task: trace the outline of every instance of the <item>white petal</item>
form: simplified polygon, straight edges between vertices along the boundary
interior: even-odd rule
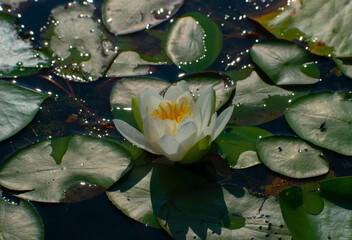
[[[153,96],[149,96],[148,100],[147,98],[146,112],[145,117],[149,116],[155,109],[158,109],[160,104],[165,101],[164,99]]]
[[[190,92],[187,92],[189,91],[183,93],[174,101],[177,102],[179,104],[183,102],[187,104],[191,104],[192,100],[194,103],[194,100]]]
[[[212,101],[213,97],[213,93],[208,93],[207,97],[206,97],[204,102],[202,106],[199,107],[201,107],[201,111],[202,121],[201,131],[203,131],[208,124],[211,116]]]
[[[186,92],[186,91],[190,92],[190,90],[188,85],[186,81],[182,80],[178,82],[177,85],[178,86],[184,91],[182,92]]]
[[[143,91],[144,92],[139,94],[138,101],[140,114],[143,120],[146,114],[146,109],[149,97],[152,96],[154,96],[162,100],[162,97],[157,93],[153,90],[149,88],[147,88]]]
[[[189,92],[187,92],[185,93],[177,99],[177,105],[179,108],[182,103],[183,102],[189,105],[191,113],[191,116],[188,116],[183,119],[180,124],[184,123],[188,121],[187,119],[188,117],[192,117],[193,121],[196,123],[198,131],[197,135],[199,135],[201,130],[201,126],[202,120],[201,113],[199,108],[194,101],[193,98]]]
[[[166,120],[163,120],[165,124],[165,135],[171,135],[176,136],[178,127],[178,125],[176,121],[168,119],[164,119]]]
[[[176,86],[170,86],[166,92],[164,96],[164,98],[172,102],[175,102],[178,97],[184,93],[182,90],[181,90]]]
[[[164,96],[164,98],[172,102],[175,102],[179,96],[185,93],[185,92],[189,92],[189,89],[187,84],[185,81],[181,81],[177,83],[178,84],[174,86],[170,86],[166,92]]]
[[[212,138],[213,139],[214,128],[215,128],[217,120],[217,113],[215,112],[212,117],[211,120],[211,122],[209,126],[205,127],[205,128],[200,136],[198,140],[199,140],[208,135],[210,135]]]
[[[121,120],[117,119],[113,119],[113,121],[117,129],[121,134],[125,138],[130,142],[138,147],[143,149],[154,154],[158,154],[146,140],[143,134],[131,126],[127,123]]]
[[[166,128],[165,123],[163,120],[153,116],[147,116],[144,120],[143,124],[143,128],[144,134],[146,140],[153,148],[159,152],[160,152],[159,146],[158,143],[161,137],[165,135],[166,135],[165,132]]]
[[[166,135],[162,137],[159,142],[159,146],[164,156],[166,156],[169,160],[174,161],[181,161],[184,156],[185,151],[184,150],[181,144],[179,144],[173,136],[169,135]]]
[[[212,94],[213,96],[213,86],[214,85],[210,84],[208,85],[204,88],[203,89],[200,94],[197,100],[197,104],[199,107],[203,106],[206,99],[208,95],[208,94]]]
[[[231,107],[226,108],[220,115],[217,119],[216,124],[214,131],[214,132],[212,135],[212,140],[216,139],[218,135],[222,132],[229,120],[231,116],[234,109],[234,106],[229,106]]]
[[[185,152],[187,152],[195,143],[195,142],[197,135],[197,129],[198,131],[196,124],[192,121],[188,121],[188,122],[179,127],[175,138],[177,142],[179,142],[182,146]]]

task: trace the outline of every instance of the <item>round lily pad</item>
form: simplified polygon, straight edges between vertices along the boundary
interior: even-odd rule
[[[288,136],[269,136],[259,140],[257,144],[257,152],[262,162],[270,169],[283,175],[294,178],[308,178],[323,175],[329,171],[329,163],[323,154],[321,150],[308,144],[299,138]]]
[[[208,67],[213,63],[221,51],[222,45],[222,33],[216,24],[209,18],[199,13],[188,13],[177,19],[168,29],[165,47],[165,50],[170,59],[179,67],[189,72],[194,72],[206,69]]]
[[[345,155],[352,156],[352,114],[352,94],[347,93],[329,92],[321,92],[302,97],[296,100],[289,106],[285,114],[286,119],[291,128],[301,137],[321,147],[326,148]]]
[[[256,150],[256,144],[259,139],[263,137],[271,135],[271,133],[265,130],[256,127],[234,126],[229,126],[220,134],[216,140],[215,140],[219,147],[219,151],[220,155],[228,160],[231,167],[235,169],[241,169],[250,167],[261,163],[257,155]]]
[[[314,63],[314,57],[309,52],[299,45],[287,41],[277,40],[273,40],[271,41],[267,41],[254,44],[250,51],[251,58],[271,79],[276,85],[288,85],[311,84],[318,82],[320,76],[319,69],[316,63]]]
[[[113,44],[109,39],[108,35],[102,28],[98,21],[94,19],[94,8],[91,4],[84,5],[76,2],[67,6],[60,6],[52,10],[53,21],[49,29],[42,37],[45,39],[44,46],[50,49],[54,57],[54,65],[56,74],[69,80],[80,82],[94,81],[103,75],[112,60],[117,53]]]
[[[0,200],[0,208],[1,216],[0,233],[1,239],[8,240],[14,239],[15,240],[44,240],[44,228],[43,223],[38,213],[34,207],[28,202],[23,200],[19,201],[18,200],[14,201],[3,196]],[[0,188],[0,196],[3,194]]]
[[[0,49],[0,77],[8,77],[29,75],[38,71],[45,66],[49,65],[47,60],[43,54],[33,49],[29,41],[22,40],[18,35],[18,31],[15,25],[16,18],[11,15],[6,13],[0,12],[0,42],[1,40]]]
[[[117,35],[121,35],[135,32],[150,28],[155,26],[167,20],[175,14],[183,4],[184,0],[151,0],[147,1],[143,0],[136,0],[132,1],[126,0],[105,0],[102,8],[103,20],[106,27],[113,33]]]
[[[296,39],[301,41],[305,40],[309,45],[312,53],[320,55],[325,55],[332,54],[338,57],[345,57],[352,56],[352,45],[350,39],[352,33],[352,29],[350,26],[352,22],[351,18],[346,18],[346,14],[352,10],[352,2],[348,1],[332,0],[322,0],[318,1],[314,0],[306,0],[304,1],[294,1],[290,2],[290,6],[285,7],[284,11],[280,10],[267,14],[255,19],[278,38],[283,39],[292,40]]]
[[[45,140],[41,141],[15,154],[0,166],[0,184],[8,189],[22,191],[17,196],[26,199],[43,202],[59,202],[65,200],[65,192],[70,187],[76,184],[91,184],[106,189],[112,185],[129,169],[130,161],[129,154],[118,145],[112,142],[87,136],[74,135],[63,139]]]
[[[48,96],[4,81],[0,80],[0,141],[10,137],[17,133],[21,130],[32,121],[37,112],[39,111],[40,105]]]

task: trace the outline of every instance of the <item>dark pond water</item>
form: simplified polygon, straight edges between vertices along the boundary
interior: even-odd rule
[[[104,126],[102,119],[111,120],[113,117],[110,110],[109,95],[112,86],[117,79],[103,78],[91,83],[85,84],[72,82],[68,83],[58,77],[54,77],[55,81],[65,89],[69,89],[69,84],[78,100],[73,100],[67,93],[57,86],[47,81],[44,76],[51,74],[51,70],[44,70],[36,75],[15,79],[18,84],[34,89],[39,89],[43,92],[51,92],[53,96],[44,102],[41,110],[30,125],[13,137],[0,143],[0,163],[15,152],[32,143],[50,137],[56,137],[79,133],[101,136],[108,134],[112,136],[119,136],[118,132],[108,124]],[[48,204],[44,203],[33,203],[44,221],[46,239],[50,240],[67,239],[101,240],[106,239],[171,239],[164,230],[147,227],[129,218],[120,212],[108,199],[104,193],[87,200],[76,203]],[[210,17],[221,28],[224,39],[224,46],[220,55],[208,70],[225,71],[240,69],[249,64],[253,65],[249,56],[248,49],[258,40],[273,37],[257,24],[249,20],[248,16],[255,16],[272,10],[284,5],[286,1],[272,0],[230,0],[186,0],[185,4],[173,18],[189,12],[199,12]],[[34,46],[41,46],[40,29],[47,24],[52,8],[71,2],[66,0],[39,0],[26,3],[15,11],[22,14],[18,21],[18,25],[25,25],[21,34],[24,38],[30,31],[34,32]],[[346,77],[336,74],[337,70],[330,59],[323,57],[317,57],[321,72],[322,81],[314,85],[312,92],[325,90],[342,91],[350,91],[352,87],[352,81]],[[273,177],[264,166],[257,166],[243,171],[233,171],[233,180],[249,188],[253,188],[262,181],[270,181]],[[331,164],[336,176],[352,175],[351,159],[326,150],[327,156]],[[294,135],[283,117],[258,126],[275,134],[283,134]],[[161,66],[155,68],[154,76],[173,82],[184,72],[175,66]],[[97,8],[97,17],[101,15],[100,10],[103,0],[95,0],[94,3]],[[133,34],[132,37],[143,40],[144,32]],[[165,30],[170,23],[166,22],[156,28]],[[138,48],[142,50],[144,44],[139,44]],[[73,116],[79,120],[70,121]]]

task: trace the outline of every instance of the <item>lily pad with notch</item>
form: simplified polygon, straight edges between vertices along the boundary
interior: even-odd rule
[[[94,17],[94,7],[89,4],[85,5],[76,2],[67,6],[60,6],[52,10],[52,22],[47,31],[42,36],[44,39],[44,45],[47,51],[52,52],[54,64],[56,74],[69,80],[80,82],[95,81],[104,74],[113,59],[117,53],[113,41],[108,38],[110,37]]]
[[[284,88],[269,84],[261,79],[256,72],[253,71],[250,76],[242,80],[237,81],[235,95],[232,101],[235,107],[230,123],[239,124],[237,125],[254,126],[271,121],[283,115],[287,107],[291,101],[301,96],[308,94],[309,90],[305,87],[294,90],[290,88]]]
[[[176,20],[168,29],[165,46],[165,50],[170,59],[179,67],[184,70],[190,72],[194,72],[204,70],[212,64],[218,56],[222,48],[222,34],[218,26],[209,18],[199,13],[193,12],[195,13],[187,13]]]
[[[258,155],[263,163],[270,169],[283,175],[294,178],[307,178],[319,176],[325,174],[329,171],[329,163],[323,154],[322,150],[321,150],[316,147],[306,143],[306,142],[299,138],[290,136],[269,136],[259,140],[257,144],[257,149]]]
[[[259,139],[266,136],[270,136],[271,133],[263,129],[255,127],[237,126],[229,126],[221,133],[215,141],[219,147],[218,151],[221,156],[228,160],[231,167],[235,169],[241,169],[251,167],[258,164],[262,163],[259,159],[257,155],[256,148],[256,144]]]
[[[250,53],[252,59],[271,79],[276,85],[290,85],[313,84],[319,81],[320,73],[317,63],[315,63],[313,55],[299,45],[287,41],[277,40],[271,40],[257,43],[252,46]]]
[[[87,136],[77,135],[73,135],[62,139],[44,140],[37,143],[16,153],[0,166],[0,184],[10,190],[19,191],[16,196],[30,200],[44,202],[55,202],[66,201],[65,196],[65,191],[75,184],[90,184],[105,189],[109,188],[113,184],[129,170],[131,161],[130,156],[125,150],[115,143],[108,141]]]
[[[319,92],[302,97],[292,102],[285,113],[286,120],[295,133],[304,139],[318,146],[329,149],[344,155],[352,156],[352,118],[351,114],[352,110],[352,96],[350,93],[328,92]]]

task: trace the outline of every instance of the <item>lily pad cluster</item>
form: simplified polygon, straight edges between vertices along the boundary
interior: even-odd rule
[[[112,1],[105,1],[101,9],[103,22],[97,16],[98,11],[93,4],[73,2],[65,6],[59,6],[52,10],[48,25],[43,28],[41,35],[42,50],[34,50],[27,41],[19,40],[15,23],[16,18],[6,13],[0,13],[0,19],[2,28],[3,50],[1,55],[3,59],[11,57],[10,61],[0,63],[0,76],[20,76],[34,73],[43,68],[53,68],[55,74],[65,79],[80,82],[94,81],[102,77],[120,77],[142,75],[151,74],[150,65],[163,65],[172,61],[178,66],[188,71],[198,71],[207,68],[218,56],[222,47],[222,36],[220,30],[213,21],[199,13],[187,14],[178,20],[189,19],[187,23],[181,23],[182,29],[178,29],[179,22],[173,23],[168,30],[162,33],[165,49],[160,49],[163,53],[163,61],[158,57],[150,57],[144,56],[132,50],[131,43],[126,44],[115,35],[124,35],[149,29],[171,18],[182,6],[183,1],[150,1],[145,3],[141,2],[137,7],[128,1]],[[195,25],[201,34],[191,34]],[[193,62],[192,67],[182,65]],[[184,35],[188,28],[189,34]],[[175,38],[178,42],[171,40]]]
[[[143,224],[164,230],[175,239],[347,239],[352,235],[351,188],[351,176],[334,178],[328,153],[352,156],[352,93],[324,91],[310,94],[310,90],[320,81],[319,57],[312,54],[334,54],[336,63],[344,74],[349,75],[349,59],[338,59],[350,55],[349,48],[335,40],[344,38],[350,32],[343,26],[332,26],[326,31],[320,31],[323,22],[316,19],[333,14],[331,9],[342,6],[349,10],[351,4],[325,0],[319,6],[313,1],[296,1],[284,11],[263,16],[255,19],[280,39],[260,41],[252,46],[249,52],[255,66],[246,70],[218,71],[209,70],[222,51],[223,40],[218,21],[197,12],[178,14],[185,1],[141,1],[136,5],[131,1],[105,0],[100,10],[90,3],[72,3],[52,9],[50,23],[42,34],[43,49],[35,50],[29,42],[19,38],[14,16],[0,12],[0,34],[3,44],[0,48],[0,72],[2,77],[28,75],[47,67],[63,79],[84,82],[99,80],[112,86],[108,91],[110,102],[105,103],[111,108],[111,118],[119,119],[138,129],[143,130],[135,109],[139,108],[137,98],[147,89],[152,89],[156,95],[163,95],[177,84],[188,83],[191,97],[196,101],[202,97],[201,92],[211,84],[214,90],[208,107],[220,113],[234,107],[230,121],[218,138],[209,147],[211,140],[198,156],[191,157],[200,161],[170,163],[165,157],[148,153],[124,140],[115,129],[113,136],[94,137],[85,132],[33,140],[32,144],[9,155],[0,165],[0,184],[3,188],[0,201],[3,223],[0,227],[0,236],[10,239],[14,234],[19,239],[44,239],[43,224],[38,213],[28,201],[56,203],[80,201],[104,193],[120,212]],[[23,87],[8,79],[0,80],[0,142],[10,141],[32,122],[45,100],[52,97]],[[261,168],[273,176],[291,181],[293,186],[265,195],[262,191],[268,183],[264,181],[254,188],[243,186],[234,180],[236,176]],[[123,41],[141,33],[162,35],[160,50],[165,61],[136,52],[128,43],[126,48]],[[162,68],[166,63],[182,72],[176,79],[166,79],[159,76],[141,76],[150,74],[151,66]],[[280,118],[292,131],[289,136],[267,131],[264,124]],[[287,41],[298,38],[298,33],[303,36],[299,44]],[[164,23],[157,34],[149,29]],[[7,5],[17,6],[17,1],[2,1]],[[344,11],[340,9],[334,18],[340,19]],[[310,53],[304,46],[303,39],[309,46]],[[107,128],[115,128],[109,122]],[[307,28],[315,23],[316,28]],[[206,127],[212,124],[206,120]],[[120,129],[121,133],[129,129]]]

